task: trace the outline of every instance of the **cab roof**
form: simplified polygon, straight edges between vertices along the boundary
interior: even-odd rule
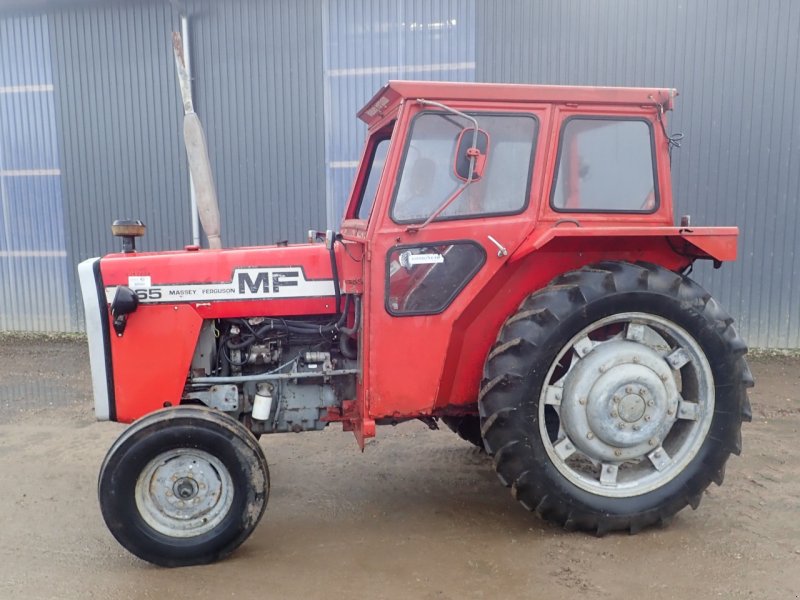
[[[414,81],[402,81],[392,80],[382,87],[358,113],[359,118],[369,124],[381,118],[384,114],[405,99],[424,99],[445,102],[449,101],[540,102],[546,103],[662,105],[665,110],[672,110],[673,100],[679,93],[673,88],[640,88],[618,87],[568,86],[478,83]]]

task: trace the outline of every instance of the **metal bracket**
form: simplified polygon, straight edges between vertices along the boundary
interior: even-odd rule
[[[207,406],[213,408],[226,412],[230,412],[237,411],[239,407],[239,399],[237,385],[213,385],[208,391],[192,391],[187,394],[187,398],[198,400]]]

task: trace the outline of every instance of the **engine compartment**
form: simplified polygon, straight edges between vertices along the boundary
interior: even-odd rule
[[[343,400],[355,397],[358,368],[357,334],[360,303],[346,295],[344,311],[336,322],[331,321],[329,316],[308,316],[289,319],[265,316],[205,320],[202,326],[180,404],[202,404],[225,412],[241,421],[255,434],[320,430],[328,424],[331,415],[340,415]],[[351,313],[354,321],[352,328],[344,325]]]

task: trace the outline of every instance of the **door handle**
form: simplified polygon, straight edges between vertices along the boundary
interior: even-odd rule
[[[506,248],[492,236],[488,235],[488,239],[498,248],[497,257],[501,258],[508,255],[508,252]]]

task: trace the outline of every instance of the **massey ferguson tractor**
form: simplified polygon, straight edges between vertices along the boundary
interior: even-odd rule
[[[318,431],[335,422],[354,434],[361,449],[379,426],[419,419],[435,430],[440,422],[491,456],[499,479],[525,508],[569,530],[634,532],[665,523],[687,505],[696,508],[709,483],[722,484],[727,457],[741,450],[741,423],[751,419],[746,389],[753,383],[732,319],[707,292],[687,276],[695,260],[734,261],[738,231],[735,227],[694,227],[686,216],[674,227],[666,112],[672,108],[676,90],[391,81],[358,114],[369,130],[339,232],[310,232],[307,243],[221,249],[218,214],[203,133],[184,85],[186,146],[210,249],[136,253],[134,240],[145,231],[139,221],[117,221],[113,227],[124,251],[79,264],[97,418],[132,424],[110,448],[100,471],[98,491],[103,517],[115,538],[134,555],[164,567],[208,563],[228,555],[252,533],[266,508],[270,486],[267,462],[257,439],[263,434]]]

